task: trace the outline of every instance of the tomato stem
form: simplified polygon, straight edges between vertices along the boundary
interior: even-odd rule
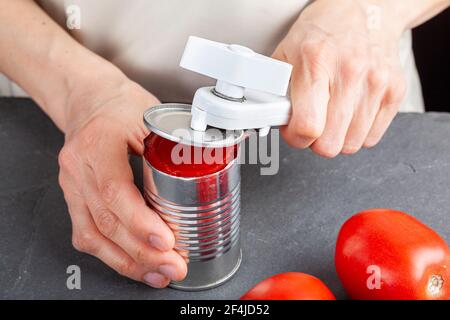
[[[429,279],[427,288],[429,293],[432,295],[436,295],[439,294],[443,286],[444,282],[442,276],[438,275],[431,275]]]

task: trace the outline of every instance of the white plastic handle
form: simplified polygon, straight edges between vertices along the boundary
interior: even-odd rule
[[[238,45],[229,45],[192,36],[190,36],[187,43],[179,65],[184,68],[207,76],[218,80],[218,84],[225,86],[228,84],[235,86],[257,90],[281,96],[286,95],[289,83],[292,67],[290,64],[271,58],[259,54],[246,47]]]

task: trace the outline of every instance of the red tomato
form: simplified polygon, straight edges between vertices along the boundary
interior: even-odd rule
[[[324,283],[316,277],[307,274],[296,272],[285,272],[287,273],[278,274],[268,278],[260,282],[241,297],[241,300],[335,300],[334,296]]]
[[[336,270],[349,296],[354,299],[406,299],[410,300],[435,299],[450,299],[450,250],[444,240],[434,231],[414,218],[402,212],[389,209],[373,209],[358,213],[345,222],[339,233],[336,246],[335,259]]]

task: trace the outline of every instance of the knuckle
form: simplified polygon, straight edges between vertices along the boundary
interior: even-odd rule
[[[309,41],[304,41],[300,46],[300,50],[303,56],[306,57],[313,58],[313,59],[320,55],[321,51],[323,47],[320,43],[321,42]]]
[[[143,247],[138,247],[136,250],[135,256],[135,260],[139,263],[147,263],[151,261],[150,257],[149,256],[149,252],[147,248]]]
[[[120,190],[118,183],[111,179],[106,179],[106,180],[100,183],[99,188],[100,193],[105,202],[109,204],[116,202],[119,196],[119,188]]]
[[[76,169],[77,165],[78,159],[76,156],[76,152],[75,151],[71,145],[65,145],[60,151],[58,157],[58,162],[60,167],[72,172]]]
[[[91,254],[95,254],[97,249],[97,246],[95,237],[91,232],[83,231],[82,233],[74,234],[73,233],[72,240],[72,244],[75,249],[80,252]]]
[[[375,90],[380,90],[387,86],[389,76],[389,72],[388,70],[383,68],[379,68],[379,69],[369,71],[367,79],[369,88]]]
[[[366,68],[366,59],[363,58],[365,57],[350,57],[343,60],[342,65],[342,74],[344,78],[347,82],[354,83],[358,82],[361,78]]]
[[[301,44],[300,48],[300,52],[303,58],[308,64],[308,68],[313,75],[317,75],[324,72],[324,62],[329,55],[329,51],[326,44],[322,41],[314,41],[308,40],[310,41],[305,41]]]
[[[307,121],[303,120],[303,121],[295,123],[294,126],[293,131],[295,135],[304,138],[306,138],[314,140],[319,138],[322,134],[324,130],[324,125],[317,121]]]
[[[108,238],[114,238],[115,235],[118,229],[119,225],[117,218],[106,209],[102,208],[103,209],[98,209],[96,223],[99,230],[102,234]]]
[[[121,259],[117,264],[116,270],[120,275],[125,276],[131,277],[133,275],[135,268],[135,263],[132,259],[128,259],[124,258],[125,259]]]

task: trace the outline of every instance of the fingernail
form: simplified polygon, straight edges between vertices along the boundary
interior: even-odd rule
[[[168,278],[172,280],[174,280],[178,278],[178,273],[176,268],[174,265],[164,264],[159,267],[159,272]]]
[[[345,153],[351,154],[352,153],[356,153],[360,148],[358,146],[351,144],[345,144],[342,149],[342,152]]]
[[[154,235],[150,235],[148,239],[152,247],[162,251],[167,251],[171,249],[167,244],[167,243],[163,241],[161,237]]]
[[[158,273],[148,272],[150,273],[145,274],[143,279],[145,283],[146,283],[151,286],[157,288],[161,288],[165,286],[166,282],[166,277]]]

